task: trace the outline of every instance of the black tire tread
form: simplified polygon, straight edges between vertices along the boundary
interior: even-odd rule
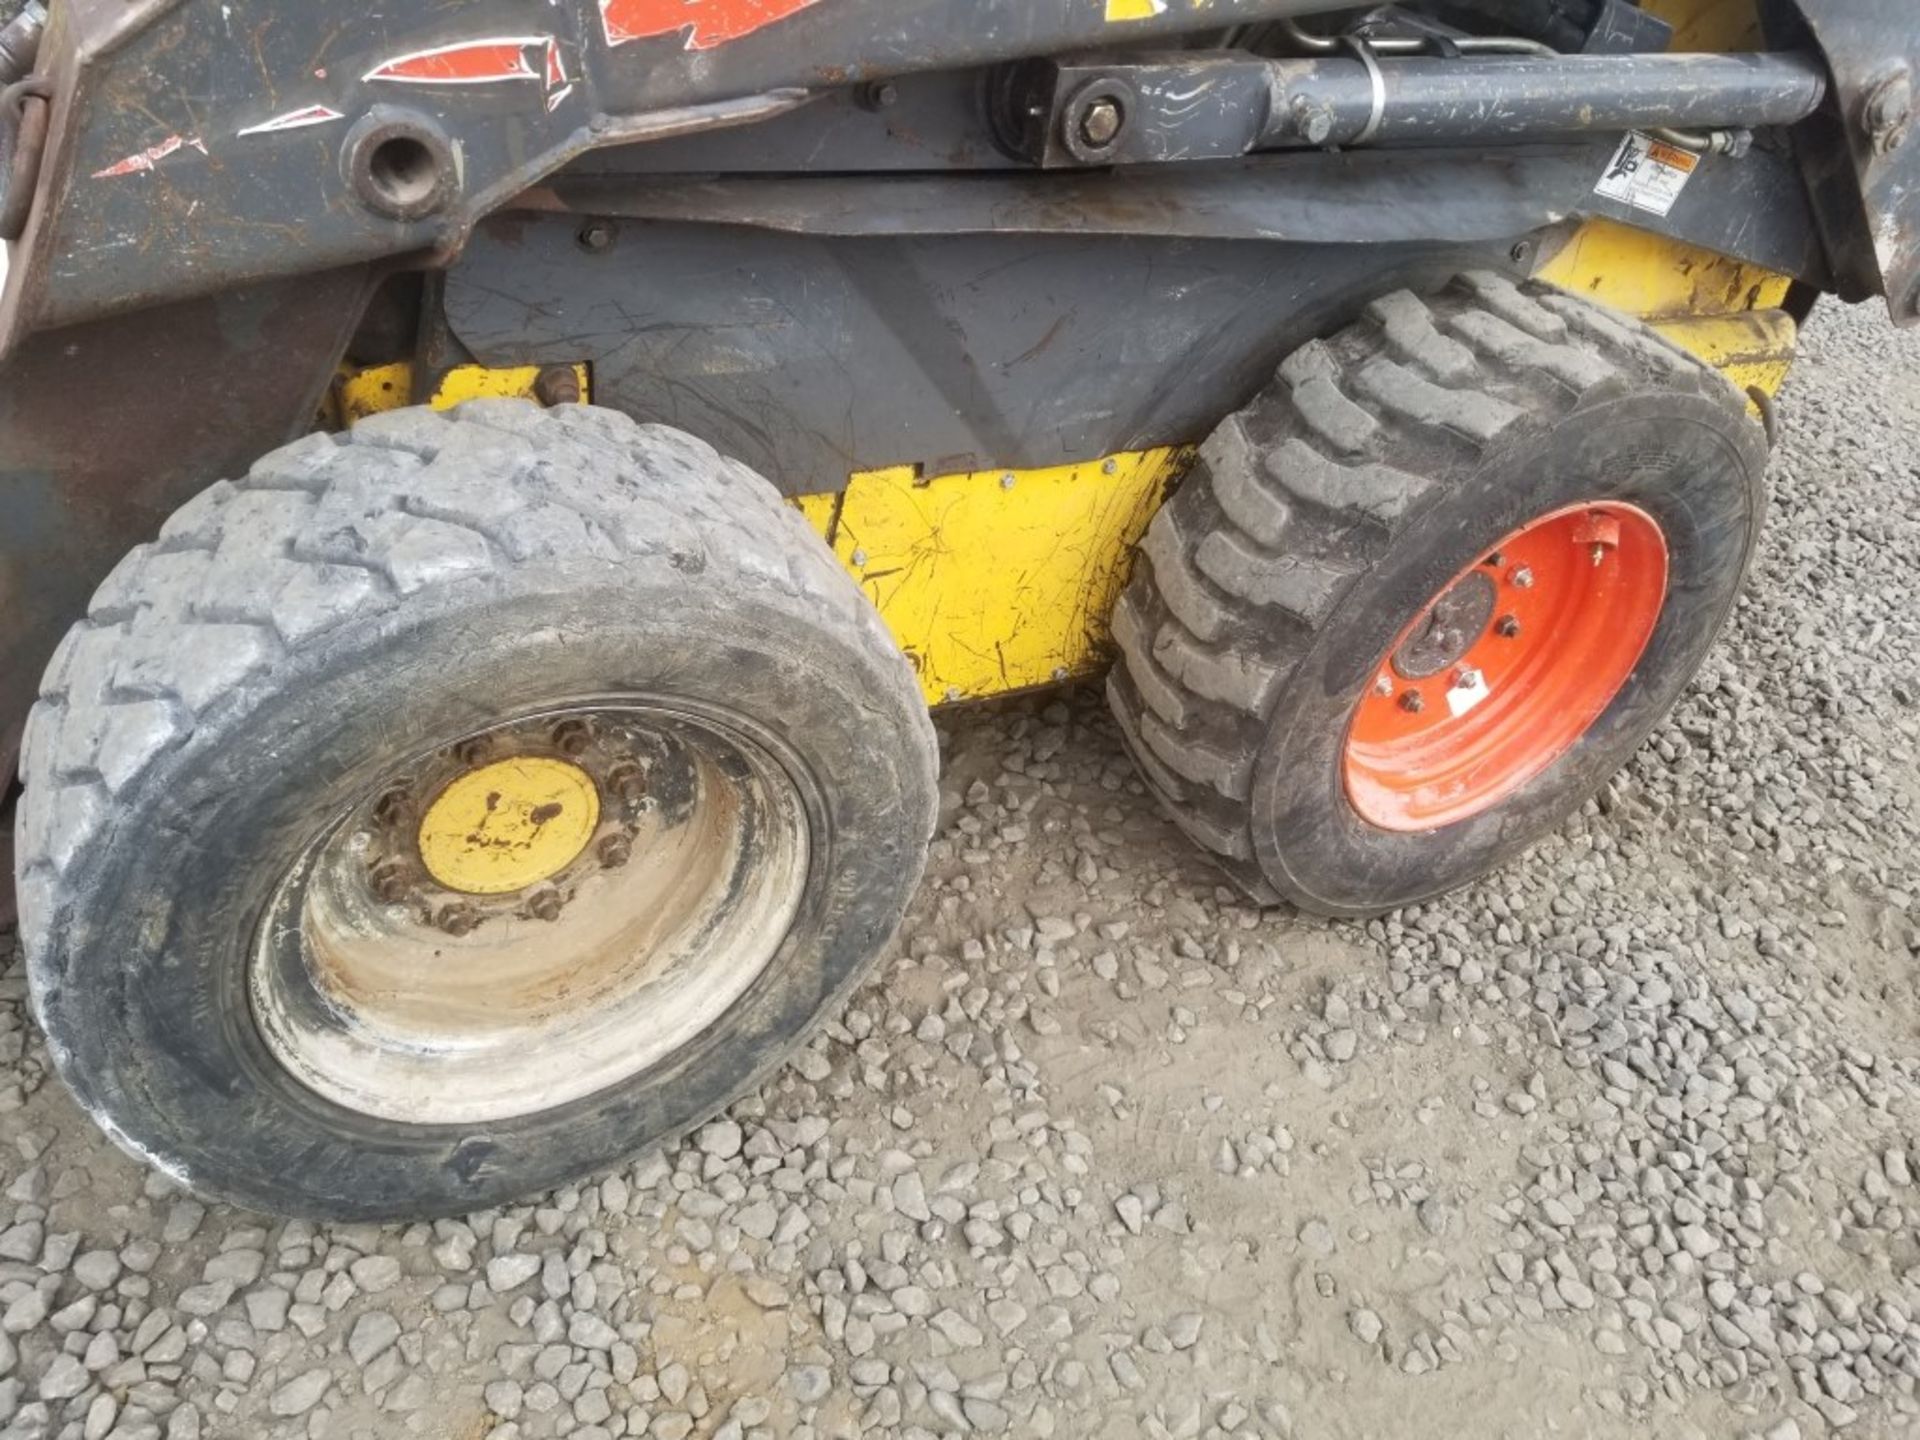
[[[1123,736],[1152,794],[1253,899],[1282,899],[1253,859],[1250,801],[1252,773],[1273,708],[1325,622],[1368,569],[1368,560],[1441,494],[1473,472],[1490,448],[1631,385],[1649,383],[1739,400],[1724,376],[1638,322],[1540,284],[1479,272],[1459,276],[1438,294],[1390,293],[1334,337],[1308,343],[1282,363],[1274,384],[1205,441],[1191,476],[1155,517],[1115,616],[1120,655],[1107,688]]]
[[[275,691],[291,652],[346,621],[377,616],[428,587],[501,582],[517,569],[552,560],[673,568],[691,585],[714,568],[840,633],[849,649],[899,655],[879,616],[807,524],[767,481],[691,436],[587,405],[542,409],[519,400],[477,400],[445,412],[411,408],[369,418],[345,434],[312,434],[265,457],[242,480],[218,482],[172,515],[154,542],[134,548],[104,581],[50,663],[24,733],[16,860],[22,937],[38,994],[57,981],[57,924],[76,857],[104,836],[120,800],[157,758],[185,742],[214,707],[248,707]],[[931,758],[936,743],[908,665],[900,659],[898,683],[922,725],[921,750]]]

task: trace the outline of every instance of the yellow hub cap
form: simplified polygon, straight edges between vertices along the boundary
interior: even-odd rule
[[[421,860],[436,882],[448,889],[475,895],[500,895],[531,887],[559,873],[582,853],[600,822],[600,801],[594,782],[584,770],[565,761],[542,757],[519,757],[490,764],[455,779],[437,797],[421,822],[418,837]]]

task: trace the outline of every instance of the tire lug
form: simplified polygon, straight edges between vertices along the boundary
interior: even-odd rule
[[[458,937],[471,933],[480,924],[480,916],[473,907],[463,902],[456,902],[442,907],[435,913],[433,922],[437,928],[450,935]]]

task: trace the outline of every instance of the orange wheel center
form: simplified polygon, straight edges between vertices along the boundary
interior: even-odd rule
[[[1458,822],[1494,807],[1544,771],[1575,744],[1625,686],[1651,638],[1666,599],[1669,555],[1662,530],[1649,514],[1631,505],[1604,502],[1557,509],[1511,534],[1431,600],[1395,640],[1354,712],[1345,751],[1344,778],[1350,804],[1370,824],[1393,831],[1420,831]]]

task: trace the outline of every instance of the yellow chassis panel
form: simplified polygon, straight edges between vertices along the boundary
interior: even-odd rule
[[[913,663],[930,704],[977,698],[1098,673],[1108,661],[1108,616],[1129,571],[1133,547],[1188,462],[1185,449],[1160,448],[1066,466],[1017,472],[983,471],[922,479],[911,466],[855,474],[843,495],[806,498],[799,505],[871,598]]]

